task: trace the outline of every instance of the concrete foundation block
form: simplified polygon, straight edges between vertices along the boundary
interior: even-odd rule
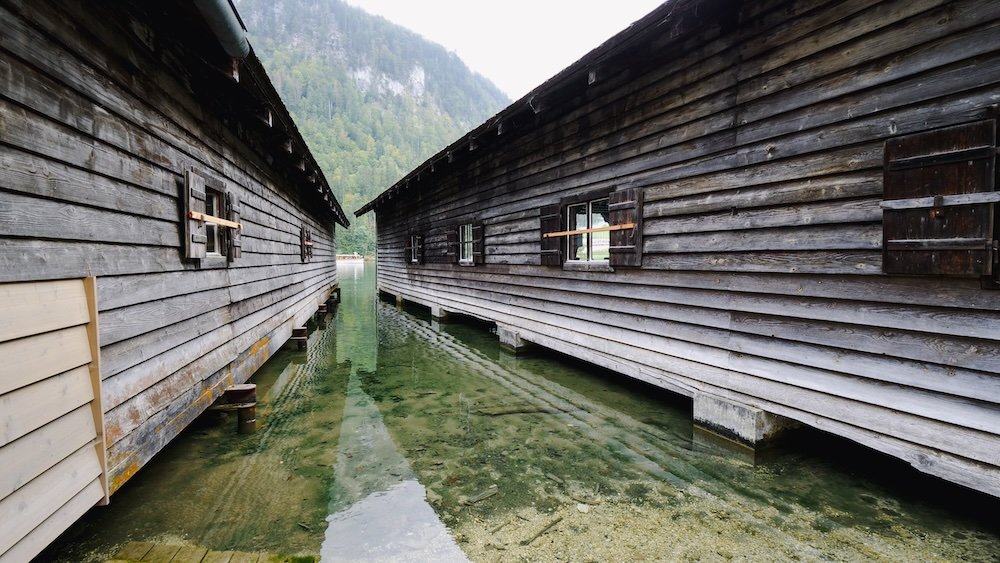
[[[496,330],[500,343],[501,350],[514,354],[522,353],[530,347],[530,343],[522,338],[517,330],[512,327],[498,324]]]
[[[430,307],[431,317],[435,320],[440,323],[444,323],[448,322],[449,318],[449,313],[439,305],[435,305],[431,304]]]
[[[693,414],[695,425],[750,447],[756,447],[773,438],[785,430],[797,426],[798,422],[744,404],[704,393],[695,393],[693,405]]]

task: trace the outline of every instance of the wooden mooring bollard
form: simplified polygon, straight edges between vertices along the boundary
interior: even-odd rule
[[[231,386],[225,390],[219,404],[213,405],[209,410],[224,412],[230,412],[235,411],[237,416],[237,431],[242,434],[250,434],[256,432],[256,384],[245,383]]]

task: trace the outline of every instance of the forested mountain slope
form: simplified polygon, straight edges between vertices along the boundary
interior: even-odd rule
[[[456,55],[413,32],[338,0],[235,0],[238,9],[248,29],[251,41],[346,212],[354,211],[426,159],[510,103],[506,96],[485,78],[470,71]],[[374,253],[373,218],[371,214],[358,219],[349,231],[338,235],[338,252]]]

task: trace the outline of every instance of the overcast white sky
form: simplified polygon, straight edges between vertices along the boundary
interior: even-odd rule
[[[662,0],[346,0],[351,4],[410,29],[456,53],[473,70],[487,77],[514,100],[519,98],[658,6]]]

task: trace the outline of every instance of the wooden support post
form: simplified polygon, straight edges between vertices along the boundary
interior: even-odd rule
[[[306,351],[308,343],[308,329],[305,327],[299,327],[297,328],[293,328],[290,341],[296,342],[299,350]]]
[[[396,307],[399,309],[403,308],[404,301],[403,297],[400,295],[396,295],[395,298]]]
[[[256,418],[255,414],[256,402],[256,384],[239,384],[231,386],[224,391],[220,404],[212,406],[209,410],[224,412],[230,412],[235,411],[237,415],[237,431],[242,434],[256,433]]]

